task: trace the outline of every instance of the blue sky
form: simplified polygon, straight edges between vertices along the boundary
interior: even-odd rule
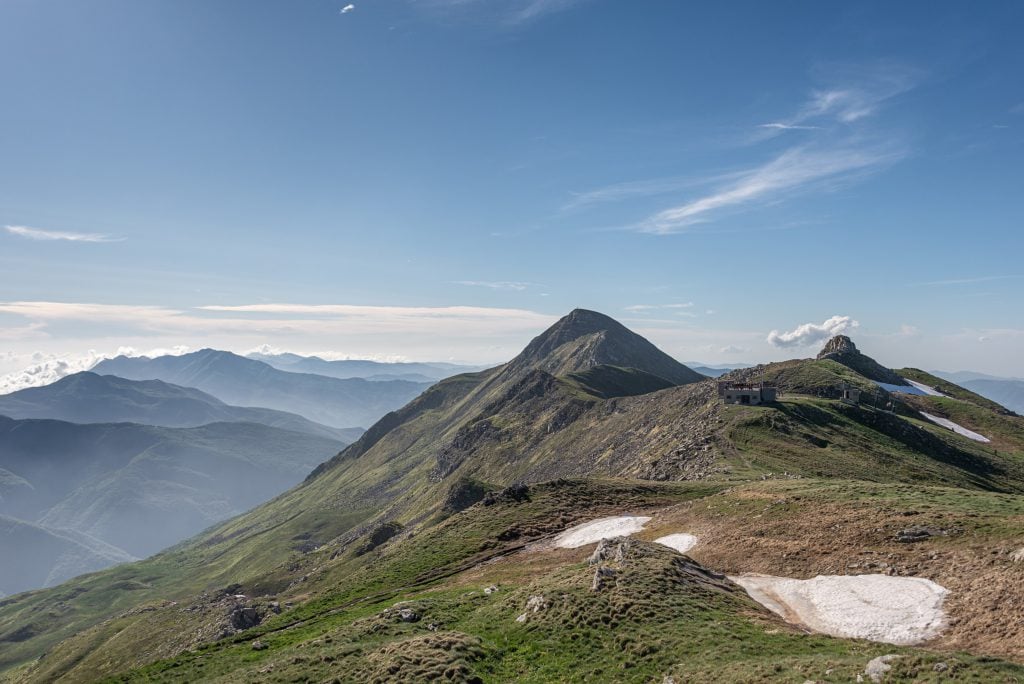
[[[212,346],[243,350],[263,345],[306,352],[487,362],[505,360],[553,319],[579,305],[622,319],[680,359],[727,363],[811,355],[829,333],[845,330],[884,363],[1024,376],[1024,237],[1024,46],[1024,4],[1017,2],[787,3],[570,0],[364,0],[349,4],[322,0],[4,0],[0,10],[0,371],[88,353]]]

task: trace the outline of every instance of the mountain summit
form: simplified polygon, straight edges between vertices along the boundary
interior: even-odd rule
[[[873,381],[902,386],[908,384],[905,380],[892,370],[886,368],[870,357],[865,355],[859,351],[854,343],[847,335],[837,335],[830,339],[816,357],[819,360],[829,359],[846,366]]]
[[[674,385],[686,384],[698,381],[705,378],[666,354],[642,337],[606,315],[583,309],[575,309],[533,340],[508,366],[513,371],[536,368],[557,376],[587,371],[598,366],[610,366],[635,369],[661,378]]]

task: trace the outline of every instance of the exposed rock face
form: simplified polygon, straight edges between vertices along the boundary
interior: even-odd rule
[[[247,630],[260,624],[262,617],[256,608],[249,606],[237,606],[228,614],[228,619],[232,627],[237,630]]]
[[[457,513],[484,499],[488,492],[487,487],[482,483],[466,476],[458,479],[449,488],[442,503],[442,510],[447,513]]]
[[[861,353],[850,338],[844,335],[837,335],[829,340],[817,356],[818,360],[832,360],[848,367],[860,374],[877,382],[898,385],[907,385],[906,381],[893,371],[883,366],[871,358]]]

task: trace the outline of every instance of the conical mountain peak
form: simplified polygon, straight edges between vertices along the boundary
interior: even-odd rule
[[[575,309],[533,340],[508,366],[514,370],[540,369],[557,376],[588,370],[596,366],[605,365],[633,368],[658,376],[674,384],[684,384],[697,381],[704,377],[664,353],[647,340],[605,314],[584,309]]]

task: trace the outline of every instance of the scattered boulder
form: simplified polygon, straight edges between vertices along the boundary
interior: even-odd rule
[[[485,595],[490,595],[495,593],[499,590],[497,586],[498,585],[493,585],[486,587],[484,590]]]
[[[615,577],[616,573],[616,570],[607,566],[598,566],[595,570],[591,588],[592,591],[597,592],[601,591],[605,586],[608,580]]]
[[[466,509],[480,501],[491,491],[488,486],[481,482],[468,477],[460,477],[449,488],[442,503],[443,512],[453,514]]]
[[[377,526],[368,534],[364,543],[357,547],[354,552],[355,556],[360,556],[370,552],[385,543],[398,534],[403,530],[403,525],[396,521],[388,521]]]
[[[490,506],[500,502],[521,502],[529,499],[529,488],[527,484],[519,482],[511,485],[496,493],[492,491],[487,493],[482,500],[483,505]]]
[[[596,565],[600,563],[609,562],[621,563],[627,556],[634,543],[629,537],[614,537],[601,540],[589,559],[589,564]]]
[[[252,650],[260,651],[268,648],[267,644],[259,640],[254,640],[251,645]]]
[[[934,535],[929,529],[921,527],[914,527],[901,530],[895,535],[895,541],[902,543],[911,543],[923,541]]]
[[[398,611],[398,615],[400,620],[407,623],[412,623],[416,622],[420,620],[420,616],[413,610],[408,608],[403,608]]]
[[[530,596],[526,604],[525,610],[521,615],[517,617],[516,621],[522,623],[526,621],[530,613],[538,613],[548,608],[549,606],[548,602],[544,596],[540,595]]]
[[[898,531],[894,538],[895,541],[901,543],[913,543],[927,540],[932,537],[941,536],[948,536],[949,531],[931,527],[919,526],[915,526]]]
[[[893,667],[889,664],[903,656],[892,654],[876,657],[867,663],[864,673],[871,681],[877,683],[882,682],[884,677]]]
[[[228,615],[230,626],[237,630],[243,631],[259,625],[263,618],[255,607],[240,605],[233,608]]]
[[[1010,554],[1010,560],[1014,562],[1024,562],[1024,547],[1018,549]]]

